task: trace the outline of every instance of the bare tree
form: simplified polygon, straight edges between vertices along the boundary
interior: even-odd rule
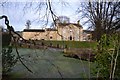
[[[102,34],[107,33],[105,34],[109,34],[115,31],[120,28],[119,25],[120,27],[120,15],[119,17],[120,13],[120,2],[104,2],[100,0],[99,1],[84,3],[82,3],[82,9],[79,8],[77,12],[79,13],[82,12],[83,16],[82,14],[82,18],[85,18],[89,19],[85,22],[90,24],[92,25],[88,27],[90,28],[93,28],[94,30],[94,39],[98,40],[100,39]]]
[[[98,48],[96,59],[98,59],[97,64],[101,64],[98,67],[97,72],[97,76],[100,77],[101,77],[100,74],[103,74],[101,75],[106,76],[112,80],[114,79],[117,74],[118,76],[119,66],[119,62],[118,57],[119,59],[118,55],[119,56],[120,47],[116,45],[119,45],[120,37],[119,39],[119,34],[116,34],[116,38],[114,33],[114,37],[113,34],[114,32],[119,31],[120,27],[120,2],[104,2],[100,0],[95,2],[82,3],[82,9],[79,8],[77,12],[80,13],[82,12],[83,16],[82,14],[82,19],[85,18],[87,18],[87,20],[88,21],[84,22],[92,25],[88,27],[94,29],[94,32],[93,36],[95,40],[99,40],[99,45],[97,46],[101,47],[100,46],[102,42],[102,48],[106,48],[100,51],[100,49]],[[108,46],[111,44],[113,45],[112,49],[113,47],[113,52],[111,52],[112,54],[109,53],[110,50],[109,50],[111,47]],[[108,35],[104,35],[107,36],[103,38],[102,35],[104,36],[103,34],[107,34]],[[104,75],[105,70],[108,70],[108,75],[106,72]],[[102,63],[104,67],[104,68],[100,66]],[[109,62],[107,62],[105,64],[105,60]],[[106,47],[107,48],[109,49],[107,50]],[[111,57],[110,58],[110,59],[107,58]],[[111,62],[111,64],[108,63]],[[111,69],[108,68],[111,67]],[[103,51],[103,55],[102,53]],[[101,67],[101,71],[100,69]],[[103,72],[102,70],[103,68]],[[105,57],[106,56],[108,57]]]

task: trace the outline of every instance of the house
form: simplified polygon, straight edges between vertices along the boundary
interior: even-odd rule
[[[55,28],[51,28],[41,29],[24,29],[22,33],[23,38],[27,40],[31,39],[32,40],[65,40],[66,41],[71,40],[78,41],[82,41],[82,39],[83,27],[81,25],[74,23],[58,23]]]
[[[85,37],[90,37],[88,36],[84,36],[86,35],[82,33],[86,33],[87,35],[91,35],[85,32],[87,31],[84,32],[83,28],[80,24],[80,21],[77,21],[77,23],[71,23],[69,22],[69,18],[63,16],[56,20],[56,25],[52,28],[38,29],[24,29],[22,33],[23,38],[27,40],[31,39],[32,40],[57,40],[62,41],[60,40],[69,41],[83,41],[88,40],[90,39],[85,39]],[[61,18],[65,18],[66,19],[61,19]],[[66,20],[67,21],[62,21],[62,20]]]
[[[80,24],[76,23],[59,23],[55,26],[57,26],[58,34],[62,36],[58,36],[57,39],[58,40],[63,40],[68,41],[69,40],[78,41],[82,41],[83,36],[82,38],[83,28]]]

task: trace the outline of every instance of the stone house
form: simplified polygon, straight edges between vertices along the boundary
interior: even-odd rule
[[[57,28],[59,35],[62,35],[58,37],[57,36],[57,40],[63,40],[68,41],[69,40],[78,41],[82,41],[82,38],[83,28],[80,24],[76,23],[59,23],[57,24]]]
[[[53,28],[39,29],[24,29],[22,34],[23,38],[25,38],[27,40],[31,39],[32,40],[63,40],[68,41],[69,40],[78,41],[82,41],[83,39],[82,32],[83,34],[83,27],[78,23],[57,23],[57,25]]]

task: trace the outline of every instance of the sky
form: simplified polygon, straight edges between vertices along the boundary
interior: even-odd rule
[[[33,2],[32,1],[33,0],[29,0],[30,2],[26,4],[26,1],[25,0],[17,1],[15,0],[11,1],[7,0],[9,2],[5,3],[4,2],[4,6],[0,6],[0,16],[3,15],[7,15],[9,19],[11,27],[12,25],[16,31],[21,31],[26,28],[25,24],[27,20],[30,20],[31,22],[31,29],[40,29],[44,27],[49,27],[53,21],[52,22],[52,18],[50,14],[49,13],[49,18],[48,20],[49,22],[47,26],[42,25],[46,22],[46,19],[43,20],[43,17],[45,13],[46,8],[47,7],[43,5],[41,9],[40,11],[40,8],[37,12],[38,6],[38,4],[41,2],[37,2],[37,0]],[[81,5],[80,4],[79,0],[70,1],[66,1],[68,2],[64,4],[66,5],[61,5],[60,0],[59,0],[57,1],[53,1],[52,6],[52,8],[57,16],[66,16],[70,18],[70,22],[73,23],[77,23],[77,22],[79,19],[80,14],[77,14],[76,12],[77,8]],[[0,20],[0,25],[4,26],[6,29],[6,26],[4,24],[4,20]],[[81,26],[84,21],[85,20],[80,20]],[[86,27],[84,24],[83,29],[87,29],[87,25]],[[32,2],[32,7],[30,7],[31,3]],[[65,1],[63,0],[61,0],[61,1]],[[4,0],[2,0],[4,1],[6,0]],[[44,0],[43,1],[44,3]]]

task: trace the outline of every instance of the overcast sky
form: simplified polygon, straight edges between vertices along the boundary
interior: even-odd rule
[[[36,11],[36,8],[38,4],[38,2],[36,1],[33,2],[32,7],[30,7],[30,9],[28,4],[26,8],[25,5],[26,4],[25,0],[17,1],[10,1],[8,0],[8,3],[5,3],[3,8],[3,6],[0,6],[0,16],[3,15],[7,15],[10,21],[10,25],[12,25],[15,29],[17,31],[21,31],[26,28],[25,24],[27,20],[31,20],[32,24],[31,25],[32,30],[34,28],[38,29],[43,27],[43,21],[42,23],[43,18],[42,17],[45,13],[45,6],[42,6],[44,7],[40,10],[38,11]],[[53,1],[52,9],[54,10],[56,15],[59,16],[68,16],[70,18],[70,22],[72,23],[76,23],[79,19],[80,13],[79,16],[76,12],[77,8],[78,8],[80,3],[79,0],[75,0],[73,1],[67,1],[66,6],[62,5],[57,1]],[[49,20],[48,27],[51,25],[52,21],[51,16],[49,16]],[[0,25],[3,25],[5,28],[4,21],[5,20],[0,20]],[[83,26],[84,29],[88,28],[86,27],[88,26]],[[81,23],[82,25],[82,21],[80,21]],[[39,11],[40,11],[40,15],[39,12]],[[46,21],[45,18],[44,20]],[[32,0],[28,0],[30,1]]]

